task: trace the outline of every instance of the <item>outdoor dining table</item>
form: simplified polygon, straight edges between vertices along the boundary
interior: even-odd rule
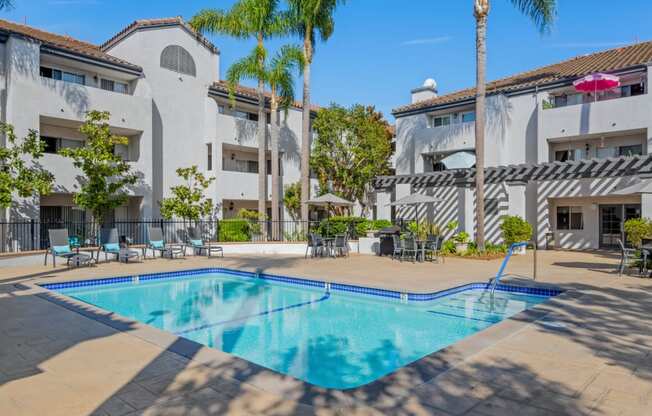
[[[419,262],[425,262],[425,257],[426,247],[429,241],[425,240],[416,240],[417,248],[419,249],[420,255],[421,256],[417,256]]]
[[[322,237],[322,240],[324,247],[328,252],[328,256],[333,256],[334,258],[334,251],[333,247],[335,240],[335,238],[331,237]]]

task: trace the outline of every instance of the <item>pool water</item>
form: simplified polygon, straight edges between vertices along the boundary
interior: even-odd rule
[[[536,296],[497,291],[493,296],[486,290],[469,290],[428,301],[404,301],[375,296],[292,285],[223,272],[211,272],[176,278],[61,289],[57,291],[74,298],[237,356],[254,363],[322,387],[341,389],[352,388],[369,383],[397,369],[546,300],[547,296]]]

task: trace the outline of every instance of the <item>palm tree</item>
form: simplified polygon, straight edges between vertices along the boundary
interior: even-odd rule
[[[271,150],[272,190],[271,194],[272,204],[272,235],[275,240],[279,238],[279,230],[278,226],[281,191],[280,184],[279,155],[280,119],[279,106],[286,110],[294,101],[294,83],[293,72],[297,69],[301,69],[304,63],[302,49],[294,45],[283,46],[271,61],[267,70],[267,82],[271,90],[270,107],[272,119],[271,132]]]
[[[333,13],[340,2],[344,4],[345,0],[287,0],[290,6],[294,29],[295,33],[303,39],[303,56],[304,60],[303,73],[303,101],[301,155],[301,217],[304,222],[308,222],[308,206],[306,202],[310,196],[310,170],[309,166],[310,152],[310,74],[317,31],[322,41],[326,41],[332,34],[334,29]]]
[[[475,126],[476,177],[476,222],[477,228],[476,239],[479,250],[483,250],[485,245],[484,224],[484,144],[485,122],[486,115],[485,110],[486,86],[486,33],[487,21],[490,8],[490,0],[474,0],[474,15],[476,22],[476,92],[475,113],[476,117]],[[510,0],[513,5],[521,12],[530,18],[542,33],[548,30],[554,19],[556,12],[556,0]]]
[[[0,0],[0,10],[11,9],[13,8],[13,0]]]
[[[266,39],[288,33],[290,26],[286,15],[278,11],[278,0],[239,0],[230,10],[208,9],[202,10],[191,19],[190,24],[194,29],[201,33],[224,34],[240,39],[256,38],[255,62],[247,62],[257,68],[254,76],[257,81],[258,119],[257,138],[259,147],[258,156],[259,182],[258,187],[258,212],[261,219],[265,217],[267,196],[266,151],[266,121],[264,87],[265,86],[264,67],[266,52],[264,45]],[[236,85],[231,84],[231,96]],[[251,55],[243,60],[244,61],[252,57]]]

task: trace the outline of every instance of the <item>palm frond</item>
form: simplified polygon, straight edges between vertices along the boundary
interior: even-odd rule
[[[294,80],[293,73],[302,71],[304,62],[303,51],[298,45],[284,45],[272,59],[267,70],[268,83],[280,99],[280,105],[286,111],[294,101]]]
[[[290,7],[290,13],[293,26],[293,32],[302,37],[306,37],[306,29],[309,29],[311,40],[314,45],[315,39],[315,34],[318,33],[321,40],[326,41],[332,35],[334,28],[334,22],[333,15],[338,5],[345,4],[346,0],[288,0]]]
[[[542,33],[547,32],[550,28],[556,16],[557,0],[510,0],[515,7],[522,13],[529,17]]]
[[[0,10],[8,10],[13,9],[14,6],[13,1],[14,0],[0,0]]]
[[[250,54],[233,63],[227,71],[226,76],[229,92],[229,98],[232,106],[235,106],[235,92],[241,81],[246,79],[253,80],[266,79],[265,71],[260,69],[259,59],[264,50],[262,52],[260,47],[256,47]]]

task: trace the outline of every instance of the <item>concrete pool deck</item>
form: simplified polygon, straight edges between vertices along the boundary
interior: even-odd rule
[[[619,278],[614,272],[617,259],[610,253],[539,252],[538,283],[557,285],[569,290],[568,295],[547,304],[534,319],[509,319],[441,351],[418,367],[406,367],[372,389],[361,389],[351,394],[312,390],[294,380],[254,366],[210,348],[189,349],[182,339],[107,313],[101,316],[110,326],[88,317],[98,312],[88,307],[84,315],[74,311],[79,305],[62,305],[49,293],[31,284],[207,267],[225,267],[416,292],[431,292],[471,282],[487,280],[498,269],[500,261],[449,259],[443,264],[402,263],[370,256],[352,256],[346,259],[305,259],[301,257],[265,256],[152,260],[134,264],[107,263],[91,268],[74,269],[35,267],[0,267],[0,408],[3,415],[170,414],[354,414],[455,415],[550,414],[641,415],[652,409],[652,280],[626,276]],[[531,276],[531,255],[515,257],[508,269],[510,274]]]

